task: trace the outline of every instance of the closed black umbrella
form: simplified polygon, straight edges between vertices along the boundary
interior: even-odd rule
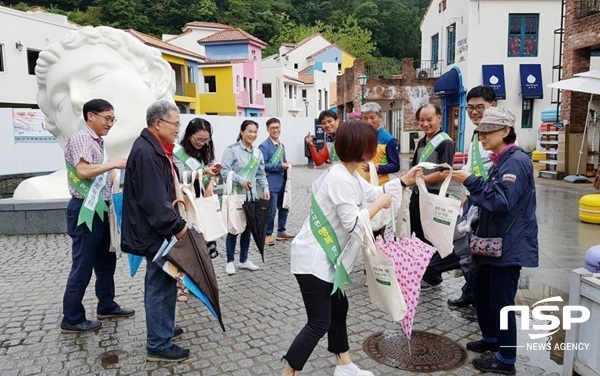
[[[200,233],[192,229],[188,229],[184,235],[178,240],[165,256],[166,259],[186,274],[198,287],[206,296],[208,302],[205,303],[209,309],[216,317],[219,321],[221,328],[225,331],[220,308],[218,285],[211,257],[210,257],[206,242]]]
[[[249,200],[248,200],[242,205],[246,218],[247,225],[250,229],[253,238],[261,255],[263,263],[264,261],[264,250],[266,234],[266,228],[269,216],[270,204],[269,200],[262,199],[253,200],[251,195]]]

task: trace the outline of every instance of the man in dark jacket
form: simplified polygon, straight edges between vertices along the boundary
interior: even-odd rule
[[[144,129],[134,143],[127,162],[124,186],[124,195],[121,248],[125,252],[146,257],[145,300],[147,335],[147,361],[179,361],[187,359],[189,351],[172,343],[172,338],[179,333],[175,333],[176,280],[172,278],[153,262],[153,258],[165,239],[170,239],[174,234],[178,239],[187,231],[186,224],[172,204],[176,197],[174,178],[177,174],[173,161],[173,144],[178,134],[180,126],[179,110],[173,103],[164,100],[153,103],[147,110],[146,119],[148,128]]]

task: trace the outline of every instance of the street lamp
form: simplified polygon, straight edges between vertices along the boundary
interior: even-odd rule
[[[306,117],[308,117],[308,113],[309,103],[306,99],[304,102],[306,114]]]
[[[365,86],[367,82],[367,76],[363,73],[358,76],[358,80],[359,84],[361,87],[361,104],[364,104],[365,102]]]

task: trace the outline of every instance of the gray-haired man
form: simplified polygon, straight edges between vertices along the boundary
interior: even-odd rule
[[[190,351],[179,347],[170,340],[176,335],[175,328],[175,312],[177,288],[176,281],[164,272],[152,260],[165,239],[169,239],[174,235],[179,239],[187,230],[186,224],[172,204],[176,197],[174,178],[177,174],[173,161],[173,153],[174,142],[179,132],[180,124],[179,109],[172,103],[164,100],[153,103],[147,110],[146,121],[148,127],[144,129],[134,143],[127,162],[124,186],[124,197],[122,231],[122,250],[128,253],[145,256],[147,268],[145,280],[145,302],[147,333],[147,361],[179,361],[187,359]]]

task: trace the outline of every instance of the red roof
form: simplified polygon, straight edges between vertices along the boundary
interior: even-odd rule
[[[194,22],[189,22],[184,25],[183,30],[187,28],[188,27],[211,28],[218,29],[232,29],[232,27],[231,26],[219,23],[208,22],[196,21],[192,21]]]
[[[189,30],[184,31],[182,34],[176,35],[172,37],[165,40],[163,41],[168,42],[169,42],[176,39],[191,33],[193,31],[188,29]]]
[[[216,33],[206,37],[199,40],[198,39],[198,43],[228,42],[233,41],[252,41],[266,47],[268,44],[252,35],[246,32],[239,28],[235,29],[230,28]]]
[[[204,65],[221,64],[232,64],[245,63],[249,61],[248,59],[233,59],[231,60],[205,60],[207,61],[201,63],[200,65]]]
[[[283,77],[291,81],[296,81],[302,83],[304,83],[304,81],[303,81],[299,78],[295,78],[287,75],[283,75]]]
[[[198,59],[202,60],[206,60],[207,58],[199,54],[168,43],[157,38],[151,36],[132,29],[126,29],[125,31],[143,43],[148,45],[169,51],[182,54]]]
[[[334,47],[338,47],[334,44],[330,44],[330,45],[314,53],[306,58],[308,60],[309,60],[317,56],[323,52],[324,52],[329,49]]]

